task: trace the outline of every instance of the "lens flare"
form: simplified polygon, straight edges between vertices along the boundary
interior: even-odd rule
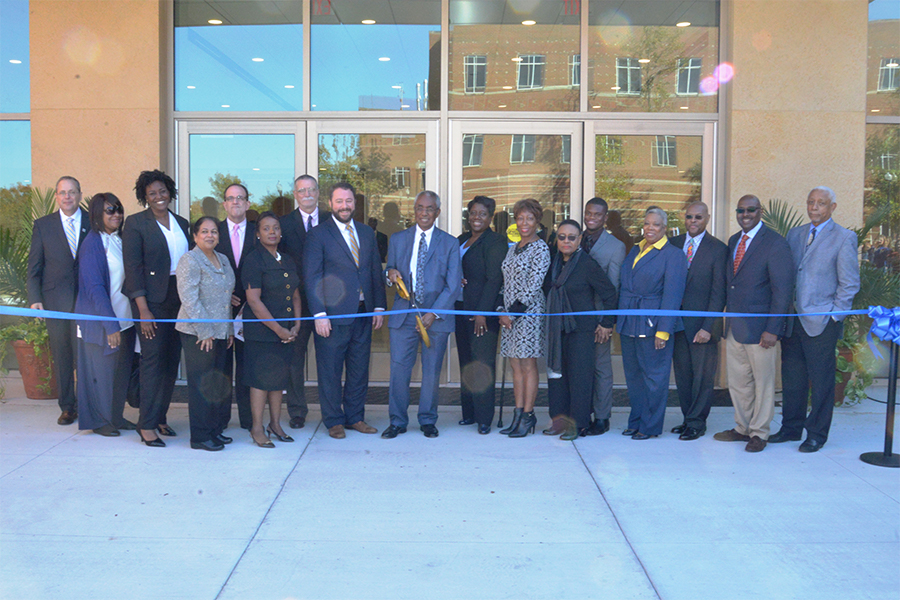
[[[711,76],[707,76],[699,82],[699,91],[701,95],[707,96],[716,94],[718,89],[719,85],[715,78]]]
[[[735,71],[734,67],[729,63],[722,63],[716,67],[713,72],[713,76],[720,84],[729,82],[733,78]]]

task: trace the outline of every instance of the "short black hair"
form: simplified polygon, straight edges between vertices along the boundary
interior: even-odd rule
[[[593,197],[584,205],[586,206],[591,205],[595,205],[601,207],[607,212],[609,211],[609,207],[607,201],[600,197]]]
[[[268,218],[272,218],[276,220],[276,221],[280,223],[280,218],[272,211],[268,210],[259,214],[256,220],[257,223],[261,223],[263,219]]]
[[[146,188],[153,183],[158,181],[163,183],[168,191],[171,200],[175,200],[177,196],[177,192],[174,180],[164,172],[159,170],[154,170],[150,171],[142,171],[135,183],[135,192],[138,203],[143,207],[147,207],[146,192]]]
[[[204,221],[212,221],[215,225],[218,231],[219,221],[216,217],[205,215],[198,218],[192,225],[191,230],[193,235],[197,235]]]
[[[557,232],[563,226],[567,225],[575,227],[578,230],[579,234],[582,232],[582,228],[580,224],[576,221],[572,219],[564,219],[557,227]]]
[[[91,229],[100,233],[105,232],[105,227],[103,219],[104,215],[105,204],[109,204],[114,207],[122,207],[121,201],[113,194],[109,192],[95,194],[91,199],[89,206],[89,211]],[[120,223],[116,233],[121,234],[122,228],[122,223]]]
[[[496,209],[496,201],[492,198],[486,196],[478,195],[473,198],[467,205],[467,209],[471,211],[475,204],[479,204],[483,206],[488,210],[489,216],[493,215]]]

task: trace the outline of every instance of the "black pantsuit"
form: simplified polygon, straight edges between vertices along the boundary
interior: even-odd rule
[[[168,291],[163,301],[159,303],[147,301],[148,308],[157,320],[155,334],[152,339],[140,334],[141,353],[140,370],[140,415],[138,428],[144,430],[154,430],[159,425],[167,423],[166,416],[174,389],[181,355],[181,341],[174,322],[159,322],[158,319],[176,319],[181,305],[177,289],[176,278],[173,274],[169,279]],[[140,315],[136,304],[132,303],[132,314]],[[135,324],[140,328],[140,323]]]
[[[676,385],[685,425],[702,432],[706,430],[706,422],[710,411],[718,354],[718,338],[713,338],[707,343],[697,344],[688,339],[684,331],[679,331],[674,334],[674,348],[673,361]]]
[[[306,320],[301,322],[297,338],[293,343],[293,355],[291,362],[289,378],[285,398],[289,415],[291,419],[299,417],[305,419],[308,413],[308,408],[305,393],[305,377],[306,359],[310,337],[315,328],[313,320]],[[304,303],[303,317],[308,312]]]
[[[74,321],[59,319],[46,319],[50,349],[54,364],[58,388],[58,398],[59,406],[62,411],[75,411],[77,402],[75,379],[74,375],[76,366],[77,348],[76,325]]]
[[[592,375],[595,361],[594,348],[594,331],[590,329],[582,330],[580,329],[569,333],[563,332],[561,345],[563,370],[561,378],[548,378],[549,413],[552,418],[567,416],[572,419],[579,430],[589,426],[592,407],[594,381]]]
[[[225,370],[228,351],[226,339],[212,339],[213,347],[209,352],[202,351],[196,335],[179,332],[185,355],[186,372],[188,383],[188,403],[191,443],[200,443],[209,441],[223,432],[227,425],[230,415],[231,382]]]
[[[807,334],[798,318],[794,317],[792,334],[781,339],[782,352],[783,418],[781,431],[791,436],[801,436],[805,427],[810,438],[823,444],[827,441],[834,408],[836,360],[835,351],[836,344],[842,333],[842,324],[830,319],[820,335],[812,337]],[[808,417],[806,413],[810,387],[812,406]]]
[[[474,324],[469,315],[456,315],[456,337],[458,356],[461,370],[460,397],[463,420],[473,420],[480,424],[491,424],[494,418],[497,344],[499,337],[499,329],[496,318],[487,318],[488,327],[482,336],[476,336],[474,332]],[[463,310],[463,304],[458,302],[456,306],[457,310]]]

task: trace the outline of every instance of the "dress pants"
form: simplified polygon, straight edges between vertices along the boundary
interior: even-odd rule
[[[174,388],[181,356],[181,341],[174,322],[156,322],[155,336],[151,340],[139,332],[141,348],[140,377],[140,415],[138,428],[144,430],[155,430],[158,425],[167,423],[166,416]],[[162,303],[148,303],[148,307],[156,319],[176,319],[180,306],[175,276],[170,276],[167,295]],[[134,315],[140,315],[134,302],[131,310]],[[136,321],[135,326],[140,328],[140,323]]]
[[[568,417],[572,419],[579,430],[590,425],[594,379],[591,375],[595,366],[594,343],[594,331],[574,331],[562,334],[562,377],[558,378],[548,379],[549,411],[551,418]]]
[[[244,429],[250,429],[252,425],[252,417],[250,405],[250,387],[244,384],[244,357],[243,342],[235,338],[233,344],[233,348],[226,350],[225,373],[233,376],[234,400],[237,407],[240,427]]]
[[[735,430],[743,435],[757,436],[764,440],[768,439],[771,421],[774,415],[774,397],[776,362],[776,347],[766,349],[758,344],[742,344],[734,339],[733,335],[730,331],[726,339],[726,363],[730,396],[735,409]]]
[[[668,341],[663,349],[656,350],[654,336],[641,337],[621,335],[623,363],[631,408],[627,428],[637,430],[646,435],[660,435],[662,432],[668,395],[668,386],[673,354],[673,344]]]
[[[681,410],[683,414],[685,425],[702,432],[706,431],[706,423],[711,407],[718,353],[717,339],[711,339],[708,343],[698,344],[688,339],[684,331],[674,333],[674,350],[673,361],[675,378]]]
[[[293,355],[291,362],[289,380],[285,399],[290,418],[300,417],[305,419],[308,413],[308,408],[305,393],[305,375],[306,359],[310,336],[315,329],[313,320],[302,320],[298,336],[293,345]]]
[[[52,359],[53,359],[58,387],[58,405],[62,411],[75,411],[77,403],[75,380],[75,371],[77,352],[76,326],[74,321],[59,319],[45,319],[46,323]]]
[[[389,412],[391,425],[405,427],[409,424],[408,409],[410,401],[410,384],[412,372],[420,345],[422,360],[422,378],[418,412],[418,421],[420,425],[435,424],[438,417],[437,409],[441,368],[450,332],[428,332],[431,344],[430,348],[425,347],[415,326],[415,319],[409,318],[403,326],[390,330],[390,344],[391,366],[389,394]]]
[[[792,335],[782,339],[782,362],[783,408],[782,431],[792,435],[800,435],[806,427],[809,438],[824,444],[827,440],[834,408],[836,360],[835,353],[836,344],[842,333],[842,324],[830,319],[821,335],[812,337],[807,334],[799,318],[795,317]],[[806,412],[810,387],[812,390],[810,412],[808,418]]]
[[[227,339],[213,339],[213,349],[207,352],[200,349],[197,336],[179,331],[185,356],[185,362],[188,387],[188,406],[191,442],[198,443],[205,442],[222,433],[227,425],[231,410],[231,383],[225,369],[227,353]]]
[[[314,338],[316,351],[319,398],[323,421],[326,428],[330,428],[336,425],[351,425],[365,419],[365,403],[368,387],[368,380],[372,333],[372,317],[359,317],[352,319],[339,319],[341,325],[335,325],[339,320],[331,320],[332,327],[329,337],[325,338],[317,334]],[[345,384],[342,389],[341,380],[346,366]]]
[[[107,424],[120,428],[124,423],[123,415],[131,373],[135,334],[135,326],[121,332],[121,344],[115,353],[105,354],[105,348],[79,339],[78,358],[79,383],[77,392],[78,398],[78,422],[80,430],[97,429]]]
[[[494,419],[497,345],[500,330],[492,331],[490,327],[482,336],[476,336],[474,332],[474,324],[469,315],[456,315],[456,337],[461,380],[460,387],[460,399],[463,419],[473,419],[477,424],[491,425]],[[462,310],[458,304],[458,309]]]
[[[612,343],[612,337],[605,343],[595,343],[595,355],[594,378],[592,408],[596,420],[610,419],[611,415],[613,392],[613,373],[611,357]]]

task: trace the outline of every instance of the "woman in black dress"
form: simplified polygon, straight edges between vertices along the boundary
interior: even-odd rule
[[[292,438],[285,433],[280,422],[283,389],[287,388],[294,342],[300,330],[301,306],[298,269],[291,257],[278,253],[278,245],[281,240],[281,230],[279,221],[274,213],[267,211],[258,216],[257,233],[260,244],[244,259],[241,270],[241,277],[246,290],[247,303],[243,311],[243,320],[262,319],[262,322],[244,322],[244,382],[249,386],[252,417],[251,437],[258,446],[272,449],[275,445],[267,438],[266,431],[282,442],[294,442]],[[263,428],[264,409],[268,400],[270,419],[267,428]]]
[[[456,304],[457,310],[493,313],[502,303],[500,292],[503,282],[502,264],[508,249],[505,238],[493,231],[490,226],[496,205],[494,199],[477,195],[468,205],[468,223],[470,231],[459,236],[463,276],[463,287],[460,299]],[[460,396],[462,411],[461,425],[478,424],[478,434],[490,433],[494,415],[497,343],[499,336],[499,321],[497,317],[456,315],[456,337],[461,376]]]

